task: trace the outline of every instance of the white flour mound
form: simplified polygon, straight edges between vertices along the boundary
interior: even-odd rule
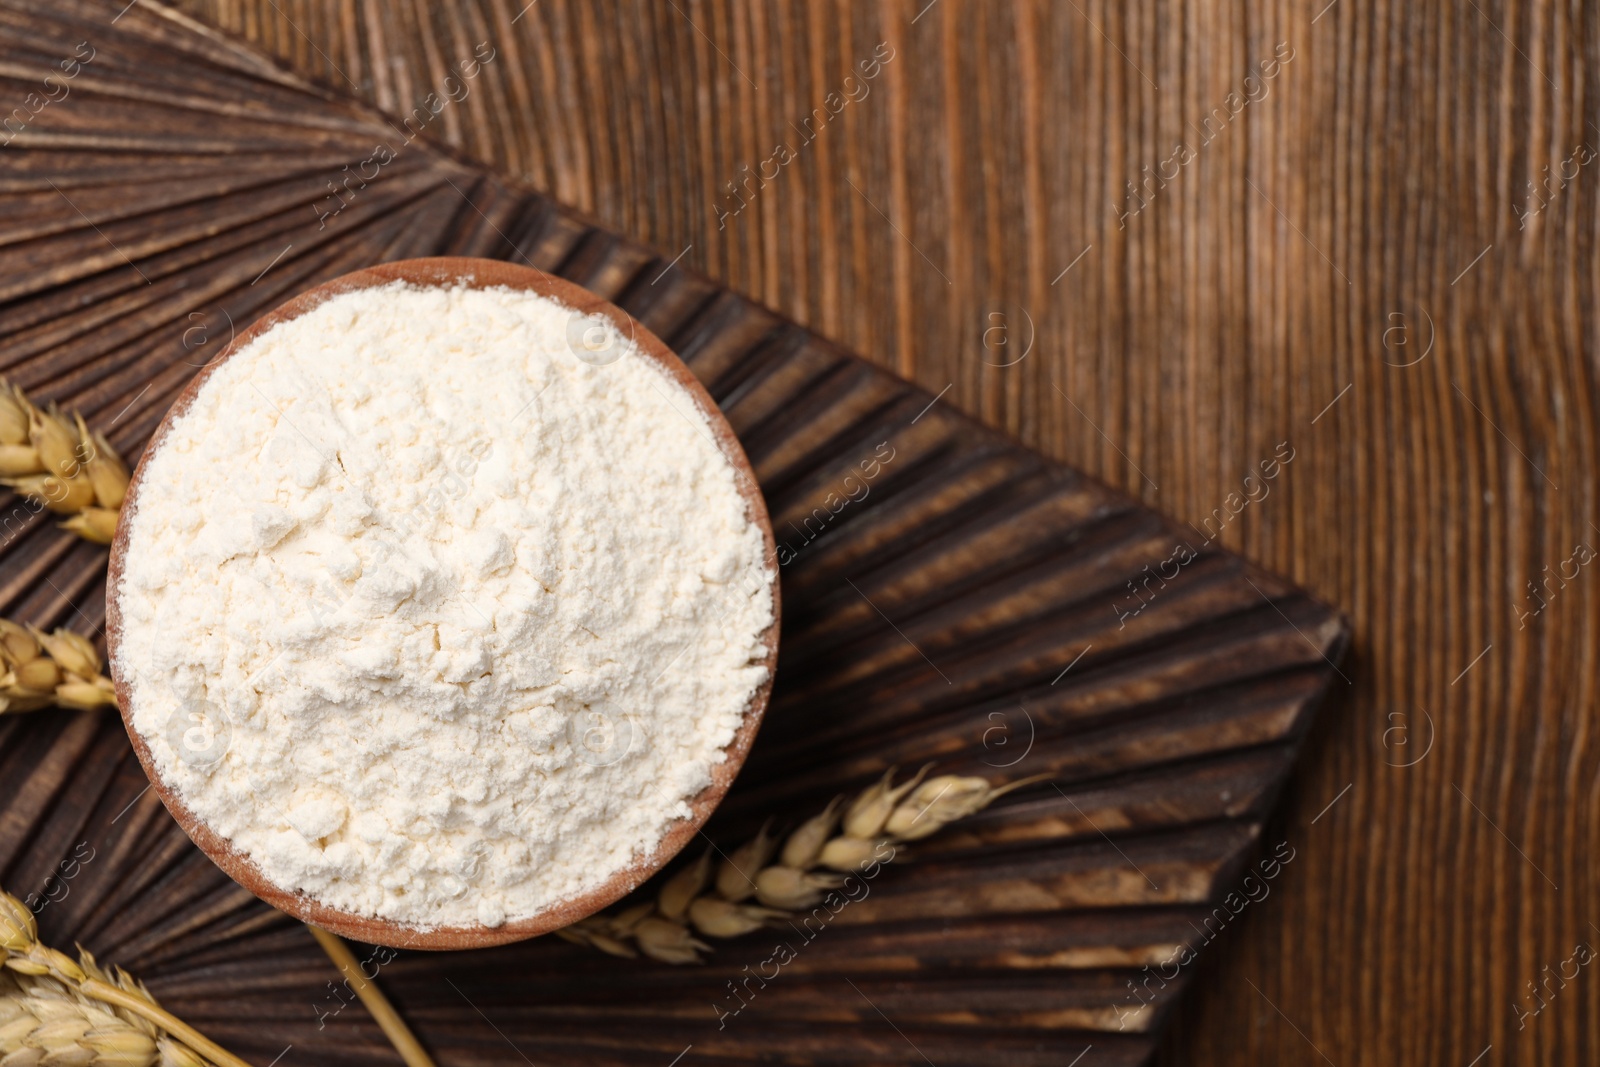
[[[766,671],[761,636],[774,619],[763,534],[749,519],[732,469],[691,398],[603,319],[582,317],[554,301],[509,289],[429,289],[397,284],[340,295],[262,335],[217,369],[144,467],[117,590],[123,628],[115,672],[130,687],[134,721],[163,777],[199,819],[250,857],[271,881],[343,910],[419,926],[501,925],[593,888],[653,847],[718,765]]]

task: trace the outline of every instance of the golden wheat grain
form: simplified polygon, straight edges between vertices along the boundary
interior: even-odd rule
[[[87,1067],[205,1067],[206,1061],[135,1015],[131,1019],[77,993],[52,976],[32,976],[0,971],[0,1062],[19,1067],[71,1064]]]
[[[105,508],[88,507],[59,524],[60,528],[76,534],[86,540],[99,544],[110,544],[114,538],[121,512]]]
[[[905,782],[894,785],[894,767],[845,806],[842,796],[791,832],[781,845],[770,835],[771,822],[713,869],[711,850],[664,881],[654,900],[635,903],[614,914],[595,915],[556,932],[563,939],[621,957],[634,958],[641,953],[664,963],[696,964],[711,947],[693,934],[726,939],[747,934],[821,902],[826,894],[844,885],[847,876],[893,860],[898,844],[927,837],[952,822],[978,812],[1002,795],[1046,778],[1041,775],[996,787],[983,778],[948,775],[926,778],[927,766]]]
[[[125,463],[103,435],[90,430],[79,412],[64,416],[55,405],[42,410],[18,387],[0,379],[0,482],[54,513],[69,516],[60,527],[99,544],[111,543],[129,482],[129,473]]]
[[[74,413],[81,450],[87,453],[84,459],[84,470],[94,489],[97,502],[102,509],[114,510],[121,508],[130,480],[129,470],[104,435],[90,431],[80,413]]]
[[[0,714],[25,712],[53,706],[84,710],[116,706],[114,684],[101,671],[101,660],[92,643],[80,635],[64,629],[49,633],[0,618]]]
[[[27,444],[0,444],[0,477],[17,477],[38,473],[43,466],[36,449]]]
[[[29,433],[32,406],[20,389],[0,378],[0,444],[15,446],[27,445],[31,448]]]
[[[715,881],[715,889],[723,898],[736,902],[743,901],[756,893],[756,885],[750,872],[757,871],[766,865],[774,850],[776,844],[769,835],[770,819],[760,830],[757,836],[725,858],[718,870]]]
[[[58,475],[63,478],[75,478],[81,470],[80,441],[69,420],[63,418],[54,403],[46,410],[30,404],[29,438],[39,455],[46,473]]]
[[[77,960],[39,942],[34,916],[21,901],[0,889],[0,952],[4,952],[0,981],[0,1062],[10,1067],[204,1067],[250,1067],[159,1006],[149,991],[120,968],[107,975],[88,952],[81,949]]]
[[[39,942],[35,917],[21,901],[0,889],[0,1063],[7,1067],[212,1067],[250,1067],[162,1008],[145,986],[119,968],[108,975],[81,946],[77,960]],[[315,927],[308,927],[346,979],[409,1067],[436,1067],[394,1008],[364,973],[344,941]]]
[[[47,473],[7,479],[5,483],[22,495],[57,514],[72,515],[94,505],[95,498],[92,485],[86,477],[64,477]]]

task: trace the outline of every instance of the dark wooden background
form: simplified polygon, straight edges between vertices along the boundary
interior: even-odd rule
[[[1197,527],[1347,612],[1356,632],[1350,679],[1313,737],[1281,830],[1300,858],[1226,939],[1165,1043],[1165,1062],[1389,1064],[1594,1063],[1600,1056],[1600,973],[1554,979],[1580,941],[1600,948],[1594,667],[1600,625],[1600,529],[1595,528],[1595,264],[1600,132],[1585,82],[1600,41],[1595,13],[1580,3],[1106,0],[575,3],[565,0],[186,0],[186,10],[255,42],[307,77],[403,114],[483,39],[499,50],[465,102],[442,112],[445,139],[908,376],[963,409]],[[808,145],[796,129],[883,41],[894,56]],[[719,226],[727,188],[784,142],[796,157]],[[1263,498],[1243,504],[1244,478],[1286,440],[1296,456]]]

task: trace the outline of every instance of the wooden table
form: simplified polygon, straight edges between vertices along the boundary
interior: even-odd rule
[[[1600,138],[1583,73],[1598,30],[1577,4],[1112,4],[1101,0],[607,3],[507,0],[187,0],[187,10],[268,48],[299,73],[403,115],[439,81],[451,59],[492,34],[501,53],[439,127],[448,141],[857,349],[1042,451],[1093,473],[1341,607],[1356,630],[1349,685],[1314,734],[1280,831],[1301,857],[1229,937],[1170,1033],[1162,1059],[1172,1063],[1490,1064],[1595,1062],[1600,976],[1560,979],[1580,941],[1600,947],[1594,864],[1600,748],[1591,726],[1600,608],[1594,497],[1596,225]],[[1261,464],[1287,456],[1278,478],[1262,480]]]

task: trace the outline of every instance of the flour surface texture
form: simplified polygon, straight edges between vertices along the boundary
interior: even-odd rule
[[[761,637],[774,618],[764,537],[748,517],[735,472],[690,397],[604,319],[583,317],[549,299],[510,289],[424,288],[400,283],[342,294],[265,333],[217,368],[144,466],[117,595],[124,627],[115,670],[129,688],[135,725],[163,778],[198,818],[252,859],[272,882],[343,910],[424,927],[505,924],[593,888],[650,850],[706,784],[766,672]]]

